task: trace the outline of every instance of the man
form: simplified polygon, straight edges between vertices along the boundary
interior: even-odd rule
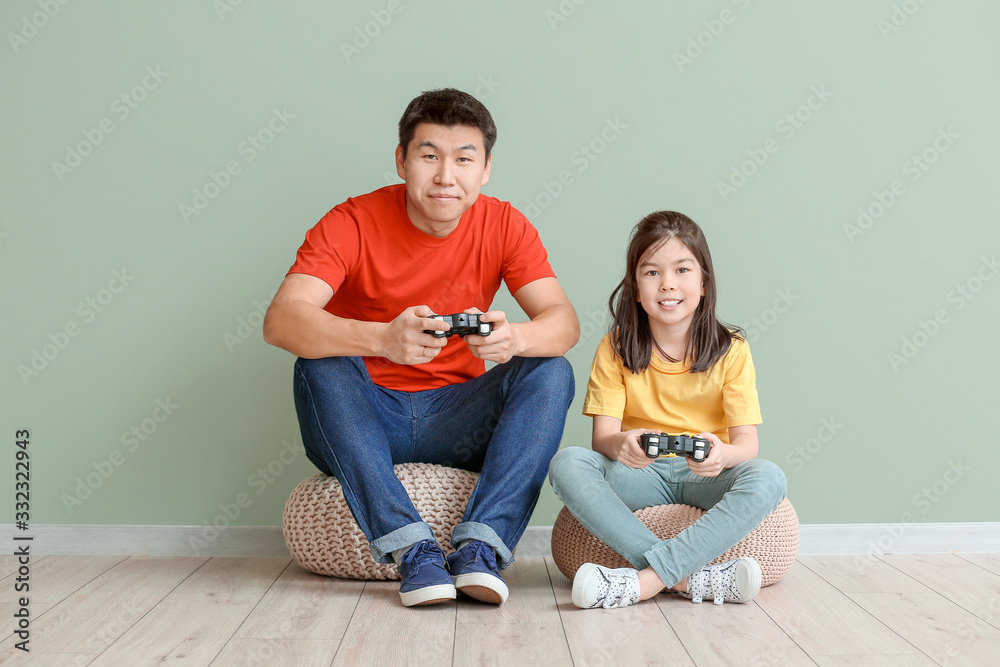
[[[307,456],[323,472],[337,477],[356,521],[369,540],[376,562],[397,564],[402,578],[400,597],[405,606],[439,603],[456,597],[456,589],[481,601],[502,604],[509,591],[498,571],[508,566],[534,507],[550,461],[559,446],[574,387],[571,367],[562,355],[576,343],[580,332],[576,313],[554,275],[535,228],[509,204],[479,193],[489,179],[496,128],[487,109],[473,97],[451,88],[424,93],[411,101],[400,121],[395,168],[405,183],[353,198],[334,208],[309,232],[265,316],[264,340],[297,355],[294,383],[295,402]],[[405,462],[424,462],[463,467],[481,474],[451,544],[458,550],[447,558],[394,475],[392,465]],[[488,335],[435,337],[428,331],[445,332],[450,325],[431,314],[477,313],[493,326]],[[487,311],[502,279],[530,321],[510,322],[503,311]],[[499,364],[486,373],[484,359]],[[469,436],[487,432],[489,440]]]

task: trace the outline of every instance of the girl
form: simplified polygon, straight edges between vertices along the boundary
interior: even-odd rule
[[[781,470],[773,463],[755,459],[758,449],[756,425],[761,422],[754,371],[748,345],[739,332],[728,329],[716,317],[716,282],[707,242],[700,227],[681,213],[663,211],[648,215],[635,226],[628,249],[626,275],[608,300],[613,322],[596,353],[582,413],[593,417],[592,451],[573,446],[560,450],[550,464],[550,479],[556,493],[582,525],[628,560],[635,568],[612,569],[591,563],[583,564],[573,580],[573,603],[581,608],[624,607],[652,597],[668,586],[698,603],[706,596],[715,601],[749,602],[760,590],[761,574],[758,562],[746,557],[709,567],[705,565],[748,535],[783,500],[787,483]],[[660,541],[633,513],[634,509],[668,503],[688,504],[707,510],[697,522],[673,538]],[[639,445],[641,433],[697,434],[711,442],[710,454],[700,464],[687,457],[647,458]]]

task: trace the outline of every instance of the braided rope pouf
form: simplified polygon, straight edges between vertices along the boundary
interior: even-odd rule
[[[766,586],[775,582],[788,571],[794,562],[799,543],[799,527],[797,515],[787,498],[746,537],[729,550],[714,560],[712,564],[724,562],[742,556],[749,556],[757,559],[762,571],[762,585]],[[613,568],[632,567],[624,558],[586,530],[564,506],[552,529],[551,548],[554,561],[561,572],[571,581],[582,563],[591,562]],[[672,538],[692,524],[704,514],[703,510],[687,505],[674,504],[648,507],[633,513],[660,539]]]
[[[335,477],[317,474],[301,482],[292,492],[285,506],[283,517],[283,530],[286,544],[294,560],[305,569],[320,574],[344,578],[377,580],[400,579],[396,566],[391,564],[377,564],[372,557],[368,541],[351,514],[339,483]],[[455,526],[460,522],[478,477],[476,473],[438,465],[421,463],[408,463],[394,466],[394,470],[421,517],[432,529],[438,542],[446,553],[451,553],[450,538]]]

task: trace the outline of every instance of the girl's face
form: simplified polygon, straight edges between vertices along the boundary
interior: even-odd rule
[[[695,312],[704,294],[703,276],[700,265],[686,245],[675,237],[642,257],[637,268],[638,301],[647,314],[654,337],[659,333],[686,333],[693,320]]]

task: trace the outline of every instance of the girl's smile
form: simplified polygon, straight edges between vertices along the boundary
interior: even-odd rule
[[[655,339],[660,334],[684,335],[690,326],[704,291],[701,267],[687,246],[677,238],[671,238],[643,257],[638,266],[636,278],[640,304],[649,316],[650,326]]]

